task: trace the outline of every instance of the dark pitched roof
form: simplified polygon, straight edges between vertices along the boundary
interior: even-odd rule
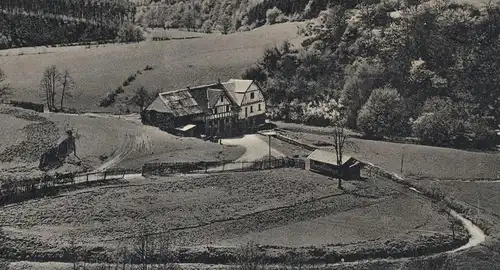
[[[215,105],[222,94],[226,92],[229,99],[236,105],[241,105],[245,91],[249,88],[253,81],[249,80],[234,80],[232,79],[224,83],[217,83],[182,89],[160,93],[156,100],[149,105],[146,110],[155,110],[161,112],[170,113],[174,116],[177,117],[200,114],[211,114],[210,109]]]
[[[214,106],[217,102],[219,98],[223,92],[223,90],[221,89],[208,89],[207,92],[208,103],[208,107],[210,108],[214,107]]]

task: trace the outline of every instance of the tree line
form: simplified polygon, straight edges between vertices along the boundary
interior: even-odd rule
[[[331,104],[340,104],[344,107],[347,128],[358,130],[368,137],[379,138],[415,136],[427,144],[468,148],[490,148],[496,143],[495,130],[500,121],[500,76],[497,71],[500,67],[500,8],[497,4],[483,7],[438,1],[431,3],[420,3],[416,1],[391,2],[371,0],[361,2],[353,7],[343,1],[339,1],[320,13],[318,28],[310,24],[301,30],[308,38],[298,50],[287,44],[268,49],[259,63],[246,71],[242,77],[258,80],[265,86],[270,103],[275,108],[270,112],[274,118],[311,124],[328,125],[336,114]],[[358,20],[350,20],[355,13]]]
[[[237,31],[248,30],[269,23],[268,15],[271,10],[279,10],[279,13],[291,20],[300,20],[313,18],[326,8],[329,3],[336,2],[333,0],[268,0],[262,1],[240,0],[196,0],[190,1],[184,0],[162,1],[156,1],[148,7],[146,11],[139,16],[138,21],[153,27],[185,28],[189,30],[194,30],[208,32],[215,30],[225,33],[232,31]],[[355,1],[347,1],[349,6],[355,6]]]
[[[104,24],[99,25],[83,21],[68,20],[64,18],[55,17],[51,17],[44,15],[35,15],[0,13],[0,49],[5,49],[17,47],[40,46],[46,45],[61,44],[97,41],[105,41],[117,38],[118,27]]]
[[[49,1],[41,0],[0,0],[0,10],[11,14],[30,13],[39,15],[44,14],[49,14],[59,16],[64,16],[88,20],[98,23],[113,23],[120,24],[124,22],[133,20],[135,13],[135,6],[131,1],[105,0],[53,0]]]

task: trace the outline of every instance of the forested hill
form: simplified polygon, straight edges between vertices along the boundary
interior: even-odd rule
[[[313,18],[317,16],[321,10],[325,10],[330,0],[172,0],[150,1],[141,1],[137,0],[138,4],[143,6],[138,9],[137,21],[152,27],[171,27],[176,28],[180,27],[208,32],[214,30],[218,30],[223,32],[248,30],[267,23],[272,23]]]
[[[0,49],[28,46],[51,45],[56,44],[108,40],[115,38],[121,25],[125,22],[133,20],[135,13],[135,6],[132,2],[117,0],[100,0],[96,1],[80,0],[25,0],[7,1],[0,1]]]
[[[500,118],[500,33],[500,7],[495,5],[481,7],[437,1],[423,3],[402,1],[361,0],[355,7],[346,5],[346,1],[339,1],[321,14],[317,25],[310,24],[301,31],[310,38],[303,43],[304,48],[297,50],[287,44],[267,51],[259,64],[249,69],[243,76],[258,80],[264,85],[271,102],[275,107],[272,116],[277,119],[321,125],[329,124],[340,112],[346,116],[348,127],[361,131],[365,136],[375,138],[398,136],[416,136],[425,144],[470,148],[490,148],[499,143],[495,137]]]

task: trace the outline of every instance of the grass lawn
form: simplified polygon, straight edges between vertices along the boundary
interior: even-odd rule
[[[38,89],[44,69],[51,65],[57,65],[60,70],[68,69],[77,84],[73,99],[68,100],[68,106],[87,111],[102,110],[112,110],[98,107],[99,101],[109,90],[116,89],[131,75],[141,71],[129,86],[124,87],[125,93],[118,95],[119,101],[132,96],[134,91],[141,85],[152,91],[158,89],[169,90],[215,82],[219,79],[240,78],[241,73],[250,65],[257,62],[263,55],[265,48],[273,46],[287,40],[291,40],[296,44],[301,44],[297,32],[297,23],[287,23],[263,27],[247,32],[240,32],[228,35],[212,34],[197,39],[164,41],[158,42],[148,41],[131,44],[108,44],[103,46],[87,48],[83,46],[62,48],[31,48],[0,51],[0,67],[6,74],[8,83],[14,88],[12,99],[36,102],[41,102],[44,93]],[[143,70],[147,65],[152,66],[154,70]]]

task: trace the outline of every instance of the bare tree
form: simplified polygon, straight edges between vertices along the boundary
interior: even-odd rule
[[[71,91],[75,88],[75,84],[71,76],[70,75],[68,70],[65,70],[63,74],[62,73],[60,77],[61,81],[61,93],[60,106],[60,110],[63,110],[63,107],[65,96],[70,97],[71,97]]]
[[[55,107],[55,98],[57,90],[58,84],[59,84],[61,75],[57,69],[58,68],[54,65],[47,67],[44,71],[42,79],[40,85],[41,90],[44,91],[47,104],[49,110],[53,110]]]
[[[341,189],[342,187],[343,172],[342,161],[344,152],[346,146],[352,145],[352,142],[348,141],[348,137],[346,133],[346,120],[344,114],[344,107],[340,105],[337,108],[338,114],[332,122],[333,129],[332,136],[332,144],[335,150],[338,171],[337,175],[338,181],[338,188]]]

